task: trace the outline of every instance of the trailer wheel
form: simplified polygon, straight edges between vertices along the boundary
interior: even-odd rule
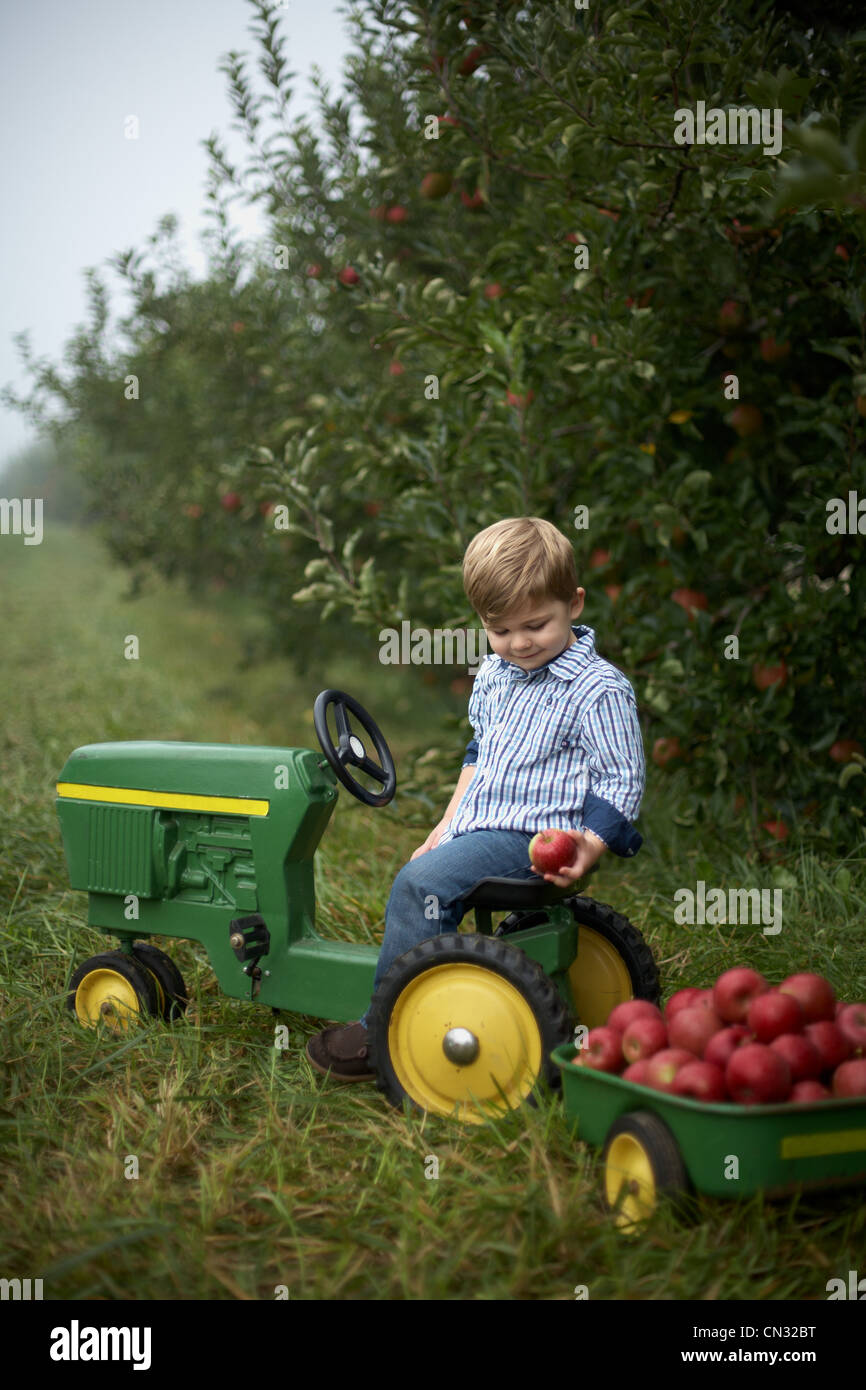
[[[136,942],[133,947],[133,956],[149,970],[157,985],[159,1012],[164,1021],[173,1022],[182,1016],[188,1005],[188,994],[182,974],[170,957],[165,952],[145,942]]]
[[[678,1145],[667,1126],[657,1115],[646,1111],[635,1111],[619,1117],[609,1128],[602,1154],[604,1169],[604,1193],[607,1206],[613,1212],[617,1228],[623,1235],[636,1235],[656,1210],[661,1200],[668,1201],[680,1215],[686,1213],[690,1184]]]
[[[536,1104],[534,1092],[539,1083],[554,1088],[560,1079],[550,1051],[570,1037],[568,1014],[557,989],[539,965],[519,949],[481,934],[443,933],[406,952],[393,963],[374,995],[368,1020],[368,1044],[378,1086],[392,1105],[400,1107],[407,1098],[415,1109],[478,1124],[525,1103]]]
[[[590,1028],[603,1025],[616,1004],[632,999],[643,999],[658,1004],[661,997],[658,971],[652,951],[640,932],[624,917],[605,904],[588,897],[577,895],[563,900],[562,905],[568,907],[578,924],[578,953],[568,971],[578,1022]],[[514,911],[500,923],[495,936],[506,936],[550,920],[544,908],[524,912]]]
[[[92,956],[76,969],[70,981],[67,997],[67,1007],[83,1026],[94,1028],[102,1021],[113,1033],[123,1034],[143,1018],[159,1016],[159,998],[154,977],[138,960],[119,950]]]

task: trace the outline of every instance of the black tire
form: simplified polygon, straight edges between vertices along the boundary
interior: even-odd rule
[[[619,1117],[611,1126],[607,1134],[601,1158],[604,1169],[605,1203],[614,1215],[620,1232],[627,1235],[638,1235],[660,1202],[666,1202],[678,1217],[688,1219],[694,1212],[691,1185],[678,1144],[668,1127],[658,1115],[648,1111],[633,1111]],[[644,1188],[633,1177],[630,1191],[622,1193],[622,1177],[623,1139],[626,1155],[631,1147],[638,1146],[648,1161],[652,1176],[651,1190]]]
[[[101,1017],[117,1033],[126,1032],[133,1015],[137,1013],[143,1018],[160,1016],[159,996],[155,979],[141,963],[125,952],[118,950],[96,955],[85,961],[72,975],[68,988],[66,1006],[83,1026],[96,1027]],[[130,987],[132,996],[126,1006],[120,1010],[111,1004],[110,981],[100,993],[102,1005],[98,1013],[91,1013],[87,979],[101,971],[111,972]]]
[[[397,958],[383,979],[372,1000],[367,1027],[370,1062],[377,1074],[377,1087],[394,1107],[401,1107],[408,1099],[411,1109],[448,1115],[459,1105],[462,1118],[478,1123],[484,1119],[483,1106],[477,1107],[471,1098],[460,1098],[461,1087],[471,1083],[493,1089],[498,1098],[490,1103],[501,1106],[504,1097],[508,1108],[537,1103],[535,1091],[546,1086],[555,1091],[561,1083],[559,1069],[550,1058],[551,1050],[571,1038],[568,1010],[554,984],[537,963],[511,945],[480,934],[448,933],[428,940]],[[461,1007],[469,1012],[448,1025],[452,1028],[462,1026],[483,1037],[488,1006],[482,991],[490,992],[491,981],[482,978],[493,973],[513,988],[530,1011],[538,1034],[528,1041],[532,1048],[541,1043],[537,1069],[524,1058],[515,1093],[504,1093],[506,1067],[515,1067],[514,1054],[509,1051],[507,1063],[495,1062],[501,1076],[486,1070],[496,1053],[496,1041],[490,1036],[482,1046],[474,1076],[469,1078],[469,1064],[444,1064],[458,1097],[448,1109],[449,1090],[443,1093],[443,1101],[432,1106],[425,1099],[426,1080],[416,1088],[403,1082],[397,1072],[404,1069],[400,1058],[392,1057],[392,1020],[413,981],[440,966],[468,966],[479,971],[479,999]],[[431,1049],[427,1059],[441,1066],[435,1032],[432,1040],[423,1040]],[[503,1046],[508,1047],[519,1028],[517,1023]]]
[[[182,974],[172,960],[166,953],[146,942],[136,942],[133,947],[133,956],[151,972],[157,981],[161,1016],[165,1022],[173,1022],[182,1016],[188,1005],[188,994]]]
[[[607,941],[620,957],[629,981],[631,993],[623,993],[622,998],[646,999],[656,1005],[660,1004],[661,992],[658,970],[652,951],[640,932],[623,916],[608,906],[591,898],[576,895],[562,900],[562,905],[568,907],[579,925],[588,927],[600,937]],[[514,911],[500,923],[494,937],[506,937],[549,920],[547,910]],[[603,1018],[597,1020],[591,1026],[606,1021],[608,1009]],[[611,1006],[621,999],[611,999]]]

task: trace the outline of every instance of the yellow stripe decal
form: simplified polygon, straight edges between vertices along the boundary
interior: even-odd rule
[[[88,800],[135,806],[146,806],[182,810],[209,811],[250,816],[267,816],[269,812],[269,800],[168,793],[136,789],[105,787],[71,783],[58,783],[56,789],[58,797]]]
[[[866,1129],[786,1136],[781,1142],[780,1155],[783,1159],[821,1156],[866,1151]]]

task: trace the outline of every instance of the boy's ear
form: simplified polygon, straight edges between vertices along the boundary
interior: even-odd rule
[[[579,616],[583,609],[585,596],[585,590],[579,587],[576,591],[576,595],[572,602],[571,616],[574,618]]]

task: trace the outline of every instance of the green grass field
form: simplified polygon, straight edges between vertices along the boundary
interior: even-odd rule
[[[70,750],[91,741],[146,738],[315,746],[311,709],[317,690],[280,661],[247,672],[238,669],[242,635],[259,620],[224,594],[196,604],[180,588],[158,581],[142,600],[126,599],[126,581],[89,532],[50,526],[39,548],[11,536],[0,539],[1,651],[5,712],[0,750],[0,920],[2,1035],[0,1275],[43,1279],[46,1299],[272,1299],[280,1285],[295,1299],[573,1299],[575,1286],[587,1285],[591,1300],[826,1299],[826,1280],[862,1266],[866,1221],[863,1189],[781,1202],[703,1201],[694,1225],[678,1225],[664,1209],[637,1243],[622,1240],[603,1207],[597,1154],[575,1140],[555,1095],[482,1128],[392,1110],[372,1085],[341,1086],[312,1072],[302,1050],[320,1020],[287,1014],[293,1050],[275,1051],[272,1015],[220,996],[203,950],[185,941],[170,947],[194,998],[188,1016],[171,1028],[154,1021],[123,1039],[82,1029],[64,1009],[66,984],[76,963],[105,947],[104,936],[86,926],[86,896],[69,889],[54,802],[54,782]],[[733,820],[701,838],[670,815],[669,781],[650,784],[640,825],[647,842],[633,863],[603,862],[591,888],[643,931],[659,962],[665,997],[684,984],[705,985],[731,964],[751,963],[776,981],[797,968],[825,972],[847,999],[866,998],[864,850],[841,865],[793,855],[775,866],[747,861],[745,832]],[[368,810],[343,791],[317,856],[318,928],[323,935],[378,943],[390,882],[435,820],[404,795],[382,810]],[[336,656],[327,681],[356,695],[380,723],[397,760],[422,743],[432,715],[429,693],[392,671],[353,669]],[[758,927],[678,926],[673,921],[673,891],[702,879],[709,885],[783,887],[784,930],[768,937]],[[122,643],[130,632],[140,637],[141,660],[125,661]],[[129,1155],[138,1158],[139,1177],[125,1177]],[[439,1160],[439,1179],[425,1177],[431,1155]]]

